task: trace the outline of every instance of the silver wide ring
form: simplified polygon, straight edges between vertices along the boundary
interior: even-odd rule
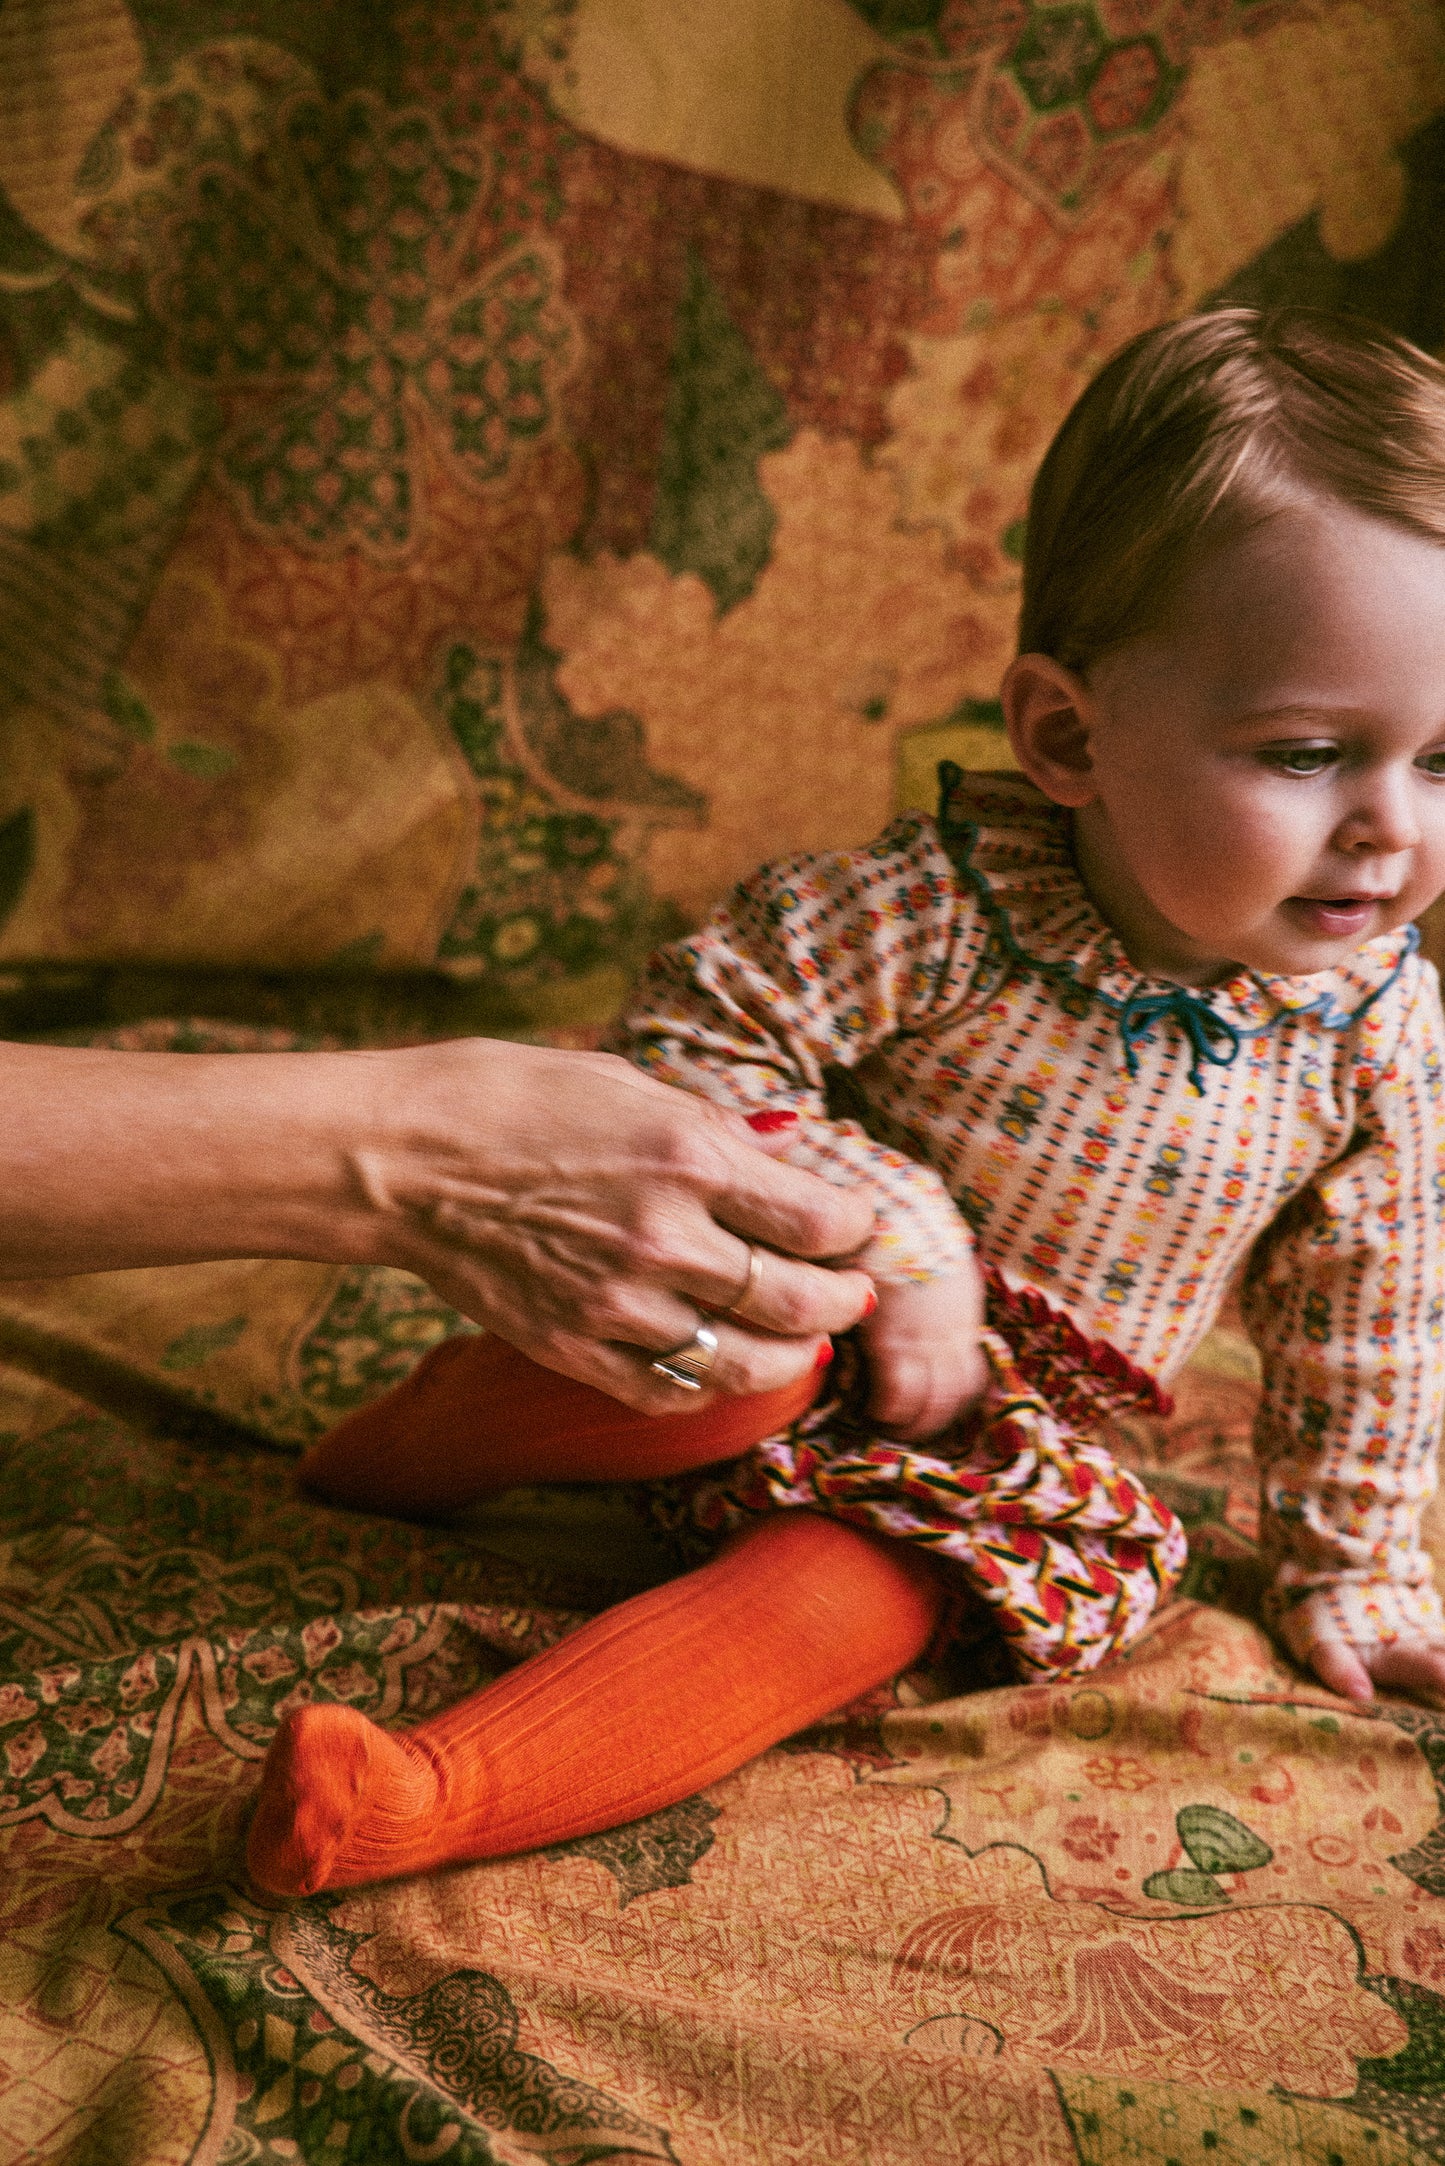
[[[746,1321],[742,1314],[744,1305],[755,1292],[761,1277],[761,1252],[754,1244],[748,1244],[748,1271],[743,1287],[722,1313],[742,1321]]]
[[[711,1370],[718,1350],[718,1335],[705,1323],[700,1322],[692,1337],[680,1347],[650,1362],[650,1371],[690,1392],[703,1389],[703,1381]]]

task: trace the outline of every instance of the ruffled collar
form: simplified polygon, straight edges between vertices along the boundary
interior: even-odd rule
[[[966,774],[947,760],[940,765],[939,836],[961,879],[972,888],[989,917],[993,958],[1001,968],[1022,966],[1055,982],[1066,999],[1100,1003],[1118,1016],[1129,1071],[1137,1067],[1137,1048],[1160,1022],[1172,1019],[1184,1031],[1192,1046],[1191,1080],[1197,1089],[1205,1066],[1231,1064],[1243,1039],[1268,1031],[1288,1017],[1310,1016],[1323,1029],[1344,1029],[1357,1021],[1395,980],[1420,941],[1413,924],[1366,943],[1337,968],[1305,976],[1265,976],[1249,970],[1204,989],[1140,974],[1089,897],[1074,863],[1067,814],[1017,773]]]

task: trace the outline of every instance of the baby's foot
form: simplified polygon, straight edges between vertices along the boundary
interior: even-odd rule
[[[337,1705],[307,1706],[284,1717],[263,1767],[260,1796],[247,1841],[247,1864],[253,1880],[270,1894],[295,1897],[389,1878],[430,1864],[444,1820],[442,1785],[430,1754],[392,1736],[351,1708]]]

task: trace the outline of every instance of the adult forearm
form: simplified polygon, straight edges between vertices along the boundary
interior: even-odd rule
[[[355,1145],[374,1130],[383,1072],[369,1053],[170,1055],[4,1044],[0,1057],[0,1278],[38,1276],[235,1256],[277,1256],[352,1261],[376,1260],[384,1246],[383,1217],[358,1170]]]

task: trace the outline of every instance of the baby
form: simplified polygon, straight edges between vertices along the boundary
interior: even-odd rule
[[[1445,370],[1383,331],[1310,313],[1224,310],[1150,332],[1119,353],[1079,400],[1045,458],[1030,504],[1019,649],[1001,690],[1018,775],[944,775],[939,819],[903,818],[867,848],[773,866],[743,884],[701,932],[653,961],[616,1042],[648,1071],[789,1132],[794,1162],[876,1190],[879,1231],[864,1259],[879,1299],[826,1383],[688,1408],[689,1384],[727,1379],[729,1314],[744,1318],[768,1253],[742,1256],[736,1300],[657,1355],[678,1385],[679,1416],[650,1419],[538,1370],[495,1340],[448,1341],[393,1395],[344,1422],[309,1455],[308,1480],[340,1502],[426,1514],[518,1480],[673,1476],[659,1495],[673,1522],[723,1544],[700,1570],[617,1608],[456,1708],[392,1738],[346,1707],[312,1707],[286,1719],[268,1761],[248,1855],[255,1879],[276,1892],[310,1891],[548,1843],[657,1810],[896,1672],[943,1632],[991,1633],[1024,1677],[1083,1671],[1133,1639],[1185,1561],[1179,1525],[1091,1436],[1120,1407],[1157,1407],[1244,1265],[1244,1314],[1264,1367],[1257,1427],[1270,1626],[1335,1692],[1445,1694],[1445,1622],[1419,1535],[1445,1403],[1445,1132],[1439,991],[1410,922],[1445,888]]]

